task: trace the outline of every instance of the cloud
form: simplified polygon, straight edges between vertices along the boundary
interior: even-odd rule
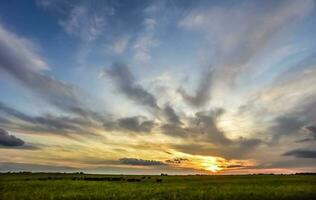
[[[294,150],[284,153],[283,156],[293,156],[297,158],[307,158],[316,159],[316,151],[312,150],[305,150],[301,149],[298,149]]]
[[[37,48],[35,44],[25,38],[21,38],[12,33],[8,31],[0,24],[0,64],[1,68],[9,68],[9,66],[12,68],[11,71],[15,71],[16,66],[23,65],[26,71],[31,71],[35,72],[37,71],[48,70],[49,68],[48,64],[35,52]]]
[[[43,114],[35,115],[22,112],[0,102],[0,127],[10,131],[21,131],[47,134],[48,133],[66,135],[87,133],[91,130],[104,133],[111,143],[104,142],[114,154],[146,147],[172,152],[176,151],[196,155],[219,156],[230,158],[250,157],[264,164],[278,160],[291,160],[287,157],[279,157],[298,139],[306,138],[300,141],[315,141],[316,136],[314,127],[315,111],[315,104],[306,105],[307,101],[315,100],[313,81],[306,81],[304,86],[300,81],[312,77],[313,66],[308,69],[295,66],[297,71],[290,73],[300,73],[303,79],[293,79],[286,81],[290,76],[283,73],[276,82],[285,82],[285,84],[299,85],[300,87],[278,87],[270,80],[283,68],[282,63],[266,75],[248,85],[248,78],[252,79],[254,74],[267,70],[256,60],[271,46],[278,46],[281,41],[292,42],[286,38],[290,35],[289,28],[300,18],[307,14],[313,5],[312,1],[295,2],[290,0],[271,3],[245,1],[247,4],[221,4],[212,7],[204,6],[204,2],[195,9],[191,7],[187,9],[187,4],[179,5],[182,10],[180,27],[198,32],[198,34],[185,33],[172,27],[173,20],[179,17],[179,12],[165,18],[172,23],[165,27],[174,29],[175,36],[160,39],[198,40],[197,45],[203,45],[202,53],[207,64],[200,64],[204,68],[194,90],[176,84],[179,73],[172,74],[172,83],[164,82],[170,91],[175,92],[168,98],[165,94],[157,95],[151,87],[140,82],[129,66],[116,62],[109,68],[104,69],[104,77],[111,80],[117,90],[129,100],[151,112],[153,118],[144,117],[148,113],[132,116],[104,116],[97,112],[93,112],[84,102],[85,98],[77,87],[47,75],[49,67],[36,50],[36,46],[24,38],[17,36],[1,27],[0,32],[0,70],[14,78],[22,85],[46,102],[63,112],[59,115]],[[147,7],[143,15],[136,17],[133,21],[122,22],[131,12],[120,14],[112,18],[119,23],[114,23],[110,26],[120,37],[115,37],[109,32],[109,41],[103,33],[108,22],[104,15],[92,12],[88,4],[83,5],[72,5],[62,16],[58,23],[70,36],[95,46],[86,51],[97,50],[96,58],[100,57],[97,45],[106,43],[119,56],[130,50],[135,59],[140,62],[151,62],[153,50],[159,43],[156,37],[165,35],[160,19],[168,14],[156,6]],[[262,91],[260,86],[273,88],[259,99],[248,111],[235,114],[235,108],[256,92],[252,88]],[[135,163],[129,165],[155,165],[146,163],[157,162],[167,166],[186,162],[185,157],[159,161],[130,158],[123,158],[118,162]],[[112,144],[110,140],[117,137],[126,139],[127,144]],[[134,35],[130,33],[137,24],[138,17],[142,17],[140,30]],[[110,164],[105,161],[97,161],[87,160],[86,164]],[[152,138],[158,137],[163,140],[144,145],[144,143]],[[285,68],[292,68],[291,63],[296,57],[286,60]],[[226,165],[226,168],[243,168],[238,164]],[[287,156],[299,157],[297,152],[289,151]],[[195,76],[192,70],[185,67],[184,73],[188,72]],[[120,131],[118,135],[103,130]],[[303,99],[292,104],[292,99]],[[46,0],[42,6],[51,6]],[[217,109],[213,106],[222,106],[226,109]],[[152,71],[159,73],[164,67]],[[191,49],[185,49],[185,54],[190,53]],[[252,66],[259,68],[245,71]],[[298,145],[312,145],[312,142]],[[169,44],[179,44],[176,40]],[[275,89],[279,90],[278,94],[274,95]],[[106,101],[115,101],[115,97]],[[190,43],[183,45],[193,47]],[[137,112],[138,107],[131,110]],[[264,160],[268,155],[269,161]],[[131,138],[137,134],[137,138]]]
[[[155,111],[155,116],[163,116],[168,122],[172,124],[177,125],[182,123],[180,117],[176,113],[174,109],[168,103],[162,110],[158,105],[156,97],[142,86],[137,83],[133,74],[125,64],[121,63],[114,63],[112,67],[104,70],[102,76],[110,79],[114,81],[115,85],[119,90],[121,92],[127,97],[136,103],[141,106],[145,106],[151,110],[151,111]]]
[[[160,127],[163,133],[169,135],[176,137],[183,137],[185,138],[194,135],[199,136],[197,135],[201,133],[201,131],[195,127],[184,127],[172,124],[164,124],[160,126]]]
[[[152,3],[144,9],[143,14],[142,26],[141,30],[135,40],[133,45],[134,53],[134,59],[139,62],[143,64],[147,64],[150,63],[151,59],[151,55],[152,49],[158,46],[159,42],[157,38],[158,37],[155,37],[156,28],[158,25],[161,18],[161,11],[162,13],[165,9],[165,5],[163,3],[159,2],[160,3],[155,2],[153,3]]]
[[[119,119],[118,124],[119,122],[120,127],[121,127],[128,130],[132,130],[136,132],[150,132],[154,125],[154,122],[150,121],[145,121],[141,122],[139,117],[132,117],[130,118],[123,118]]]
[[[6,130],[0,128],[0,145],[1,145],[9,147],[16,147],[23,146],[25,142],[22,140],[14,136],[9,134]]]
[[[122,164],[128,165],[132,165],[147,166],[157,166],[166,165],[166,164],[160,161],[150,160],[146,160],[134,158],[122,158],[120,159],[119,159]]]
[[[175,125],[181,125],[182,123],[180,118],[176,113],[173,108],[169,105],[166,105],[164,109],[164,113],[167,119],[168,123]]]
[[[282,1],[270,3],[266,2],[259,3],[249,2],[241,4],[235,4],[228,6],[215,6],[192,9],[189,13],[185,13],[185,17],[179,21],[179,27],[200,33],[204,40],[205,45],[201,51],[205,54],[208,73],[203,73],[198,86],[193,94],[189,94],[185,89],[181,88],[179,90],[185,101],[192,105],[197,107],[205,105],[209,101],[213,86],[220,84],[223,89],[234,87],[236,79],[247,68],[253,66],[247,64],[253,59],[261,53],[282,30],[285,34],[284,38],[289,35],[285,30],[288,30],[311,11],[314,5],[313,0],[304,0],[299,2],[295,1]]]
[[[14,117],[23,121],[29,122],[33,122],[33,118],[13,108],[9,107],[2,102],[0,102],[0,111],[6,114]]]
[[[231,142],[225,135],[222,131],[218,129],[216,121],[218,117],[222,115],[225,111],[223,109],[219,108],[220,109],[216,109],[209,111],[197,112],[196,115],[197,123],[198,127],[202,132],[203,133],[207,134],[207,135],[211,142],[212,141],[221,144],[228,144]]]
[[[146,90],[140,85],[136,83],[134,75],[133,75],[125,64],[121,63],[114,63],[112,67],[112,68],[104,70],[104,76],[114,81],[118,89],[126,96],[135,102],[140,105],[146,106],[150,108],[155,110],[159,110],[159,107],[158,107],[156,98],[150,93]]]
[[[194,117],[189,119],[190,123],[185,125],[181,125],[178,120],[169,120],[169,123],[161,125],[161,129],[163,133],[177,137],[189,137],[199,139],[203,138],[203,139],[216,144],[228,144],[231,142],[225,135],[222,131],[217,128],[216,122],[217,118],[224,113],[224,109],[214,109],[209,111],[201,111],[196,113]]]
[[[148,63],[151,59],[151,57],[150,52],[153,47],[157,46],[158,42],[157,41],[152,35],[148,34],[144,34],[144,35],[139,36],[135,42],[133,47],[135,52],[135,56],[134,54],[135,60],[136,60],[142,63]]]
[[[145,117],[137,116],[132,117],[120,118],[115,121],[109,121],[104,123],[104,127],[109,130],[119,130],[137,132],[151,132],[152,128],[154,128],[155,124],[153,121],[148,120],[147,121]]]
[[[298,140],[298,142],[303,142],[316,141],[316,126],[307,126],[304,128],[308,133],[309,137],[306,138],[301,140]]]
[[[311,132],[311,133],[316,134],[316,126],[308,126],[305,128]]]
[[[121,37],[116,40],[113,45],[113,49],[116,54],[122,54],[126,49],[128,45],[129,41],[129,37],[125,36],[126,37]]]
[[[107,31],[107,36],[113,33],[107,30],[113,29],[114,25],[110,25],[111,17],[115,15],[115,8],[109,5],[113,3],[103,1],[101,2],[97,1],[92,3],[91,2],[77,1],[49,1],[49,2],[41,0],[37,2],[37,5],[45,10],[51,12],[58,17],[58,23],[65,33],[74,39],[76,39],[78,44],[77,49],[74,53],[75,59],[77,63],[80,68],[88,66],[87,60],[94,52],[95,48],[99,48],[98,44],[105,41],[104,33]]]
[[[178,91],[181,95],[183,99],[191,105],[195,107],[199,107],[203,106],[208,102],[209,102],[211,97],[212,77],[212,72],[210,71],[211,72],[203,73],[201,78],[197,87],[197,89],[193,95],[189,94],[181,87],[178,90]]]
[[[105,19],[106,14],[112,15],[113,10],[112,12],[109,8],[109,10],[105,10],[102,12],[98,9],[92,10],[88,6],[82,5],[78,4],[80,5],[74,5],[69,12],[65,19],[59,21],[59,25],[64,28],[65,32],[70,35],[79,37],[82,40],[86,42],[92,42],[94,41],[100,36],[104,29],[106,24],[106,17]]]
[[[264,144],[262,140],[256,139],[243,139],[239,140],[233,140],[226,144],[217,143],[216,141],[210,142],[205,140],[192,142],[193,141],[188,141],[181,144],[171,144],[172,149],[188,154],[202,156],[213,156],[222,157],[228,159],[258,159],[254,157],[253,158],[252,153],[257,149],[263,144]]]
[[[185,158],[173,158],[175,159],[170,159],[165,161],[166,163],[171,164],[181,164],[181,163],[189,161],[189,159]]]
[[[314,4],[312,0],[304,0],[300,2],[291,0],[289,1],[281,1],[278,3],[264,3],[266,5],[251,3],[225,7],[217,6],[206,8],[193,10],[184,18],[179,23],[180,26],[190,30],[203,31],[210,40],[211,38],[218,52],[219,59],[224,58],[220,61],[228,65],[227,67],[232,67],[236,68],[243,67],[242,65],[257,53],[264,48],[267,43],[283,28],[288,28],[289,26],[308,14],[311,11]],[[259,27],[255,25],[261,21],[261,26]]]
[[[74,134],[92,134],[88,129],[89,126],[97,127],[97,125],[84,119],[80,118],[72,118],[64,116],[55,116],[48,114],[41,116],[34,116],[28,115],[15,109],[8,106],[1,102],[0,103],[0,113],[8,120],[0,121],[0,125],[8,127],[22,131],[27,131],[43,133],[54,133],[67,135]]]
[[[230,169],[234,169],[237,168],[238,169],[247,167],[247,166],[236,164],[238,165],[229,165],[223,167]]]
[[[16,79],[22,85],[47,102],[64,111],[72,113],[84,117],[98,119],[102,118],[96,113],[87,108],[81,100],[83,96],[77,87],[44,74],[40,71],[47,65],[39,55],[31,48],[28,47],[31,45],[26,45],[26,39],[20,38],[14,34],[6,30],[0,25],[0,70],[3,70]],[[29,40],[27,43],[31,43]]]
[[[280,137],[285,136],[289,136],[295,134],[297,134],[304,126],[306,122],[298,117],[293,116],[289,115],[290,116],[280,116],[276,118],[274,122],[276,124],[273,126],[268,130],[273,137],[272,139],[275,143]]]

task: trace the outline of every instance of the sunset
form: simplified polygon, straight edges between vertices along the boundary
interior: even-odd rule
[[[16,1],[2,0],[0,4],[0,173],[36,172],[44,172],[125,175],[235,175],[316,173],[316,9],[314,0],[283,0],[277,1],[243,0],[239,1],[141,0],[132,1],[124,0],[113,1],[93,0],[88,1],[52,0]]]

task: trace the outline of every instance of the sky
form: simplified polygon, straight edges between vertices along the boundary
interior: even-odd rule
[[[16,1],[4,0],[0,2],[0,171],[78,172],[116,174],[236,174],[316,172],[316,7],[314,0],[242,1],[136,0],[101,1],[39,0]]]

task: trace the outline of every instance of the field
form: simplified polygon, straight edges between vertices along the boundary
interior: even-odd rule
[[[0,199],[5,200],[24,199],[35,200],[39,199],[43,200],[56,199],[109,199],[113,200],[118,199],[160,200],[171,199],[191,200],[208,199],[227,199],[231,200],[238,199],[279,199],[291,199],[295,200],[304,199],[313,199],[316,195],[316,176],[310,175],[241,175],[219,176],[138,176],[112,175],[98,175],[76,174],[52,174],[38,173],[36,174],[19,173],[15,174],[0,174]]]

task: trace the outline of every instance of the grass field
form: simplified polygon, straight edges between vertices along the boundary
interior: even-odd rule
[[[227,199],[231,200],[238,199],[291,199],[295,200],[304,199],[314,199],[316,196],[316,176],[310,175],[243,175],[221,176],[135,176],[105,175],[67,174],[37,174],[0,174],[0,200],[24,199],[35,200],[39,199],[43,200],[56,199],[130,199],[149,200],[182,199],[186,200],[211,199]]]

